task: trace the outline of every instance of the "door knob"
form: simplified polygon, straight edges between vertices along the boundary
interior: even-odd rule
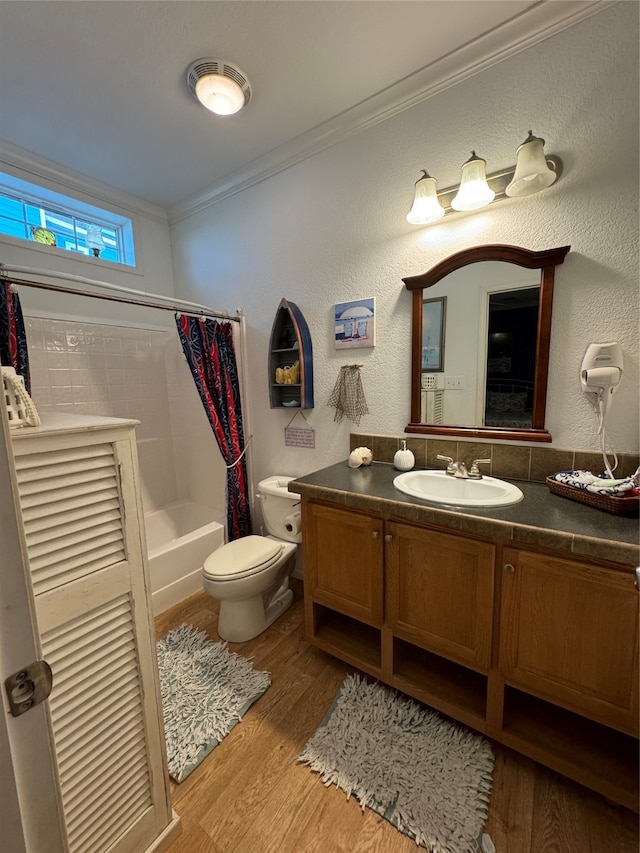
[[[515,568],[512,564],[508,563],[504,566],[504,571],[508,573],[513,573],[515,572]]]

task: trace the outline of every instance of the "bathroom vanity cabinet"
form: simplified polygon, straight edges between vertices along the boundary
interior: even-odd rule
[[[391,505],[382,512],[362,511],[302,496],[306,633],[313,644],[443,713],[635,810],[638,806],[638,598],[632,566],[579,558],[497,536],[478,535],[398,518]]]
[[[53,671],[53,688],[48,701],[65,830],[70,853],[162,851],[179,830],[179,820],[171,810],[147,568],[133,420],[48,415],[40,427],[16,430],[11,436],[19,500],[18,513],[21,520],[42,655]]]

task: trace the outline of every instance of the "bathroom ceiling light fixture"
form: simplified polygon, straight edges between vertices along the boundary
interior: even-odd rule
[[[237,112],[248,103],[251,97],[251,89],[248,79],[242,70],[233,64],[214,58],[201,58],[192,63],[187,72],[187,85],[192,94],[209,110],[219,115],[230,115]]]
[[[528,137],[517,149],[517,161],[515,166],[485,175],[486,161],[476,155],[475,151],[463,165],[460,184],[436,191],[436,181],[423,169],[423,176],[416,182],[413,205],[406,218],[411,225],[427,225],[437,221],[446,215],[482,209],[494,201],[530,195],[554,184],[562,173],[562,162],[558,156],[544,154],[544,140],[534,136],[530,130]]]

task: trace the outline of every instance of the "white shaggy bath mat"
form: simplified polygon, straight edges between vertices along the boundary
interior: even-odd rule
[[[482,848],[482,828],[487,815],[494,759],[492,748],[486,739],[377,683],[370,683],[356,675],[349,675],[345,680],[328,714],[296,760],[307,764],[320,774],[326,786],[334,784],[359,800],[363,808],[368,807],[380,814],[402,832],[433,853],[474,853]]]
[[[225,643],[207,641],[205,632],[199,632],[191,625],[183,624],[170,632],[157,643],[157,650],[168,761],[170,775],[177,782],[183,781],[235,726],[252,703],[258,699],[270,685],[270,673],[256,670],[248,659],[227,650]]]

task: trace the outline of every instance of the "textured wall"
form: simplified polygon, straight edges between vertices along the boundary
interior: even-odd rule
[[[172,227],[175,285],[182,296],[234,309],[241,305],[248,318],[249,397],[255,473],[302,474],[347,457],[349,432],[401,434],[409,418],[410,298],[400,278],[424,271],[461,248],[487,243],[511,243],[538,250],[569,244],[572,250],[556,275],[547,424],[556,447],[595,450],[598,446],[593,410],[580,391],[578,369],[589,341],[619,340],[625,353],[625,377],[612,406],[609,434],[612,442],[620,451],[638,451],[638,5],[622,2],[484,72]],[[412,186],[423,166],[439,179],[440,187],[455,183],[472,147],[488,160],[488,172],[513,163],[516,149],[529,128],[547,140],[546,151],[563,157],[565,172],[558,184],[531,198],[505,201],[480,213],[423,229],[408,226],[404,219],[412,200]],[[306,415],[316,434],[316,450],[285,448],[283,431],[292,413],[268,408],[267,351],[272,320],[282,295],[297,303],[308,321],[314,345],[316,408]],[[374,349],[337,352],[333,343],[333,304],[369,295],[377,298],[378,342]],[[327,402],[342,363],[363,363],[362,377],[370,411],[358,427],[346,421],[336,425]]]

